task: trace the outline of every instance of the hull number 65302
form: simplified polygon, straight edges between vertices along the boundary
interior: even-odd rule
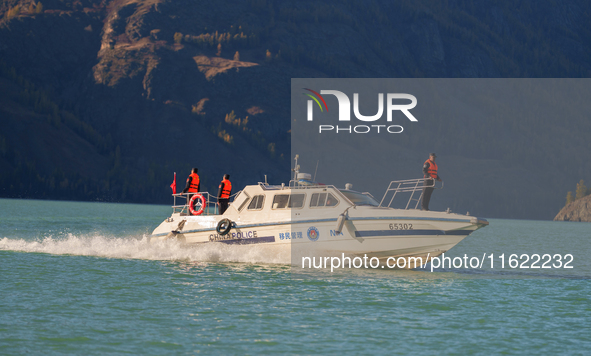
[[[408,223],[393,223],[389,224],[389,229],[392,230],[411,230],[413,229],[413,225]]]

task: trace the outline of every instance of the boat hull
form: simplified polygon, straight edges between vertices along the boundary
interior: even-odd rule
[[[373,211],[371,217],[352,214],[339,227],[339,218],[325,218],[307,219],[289,215],[275,221],[263,224],[252,221],[235,221],[229,233],[221,236],[215,229],[222,216],[191,217],[173,216],[161,224],[151,236],[151,241],[174,239],[189,244],[218,243],[244,245],[248,244],[273,245],[281,245],[291,249],[292,264],[297,264],[305,256],[335,256],[339,255],[376,257],[384,264],[391,258],[422,258],[425,262],[451,249],[474,231],[489,224],[486,220],[468,216],[438,212],[430,212],[426,214],[416,211],[414,216],[410,210],[383,209],[378,211]]]

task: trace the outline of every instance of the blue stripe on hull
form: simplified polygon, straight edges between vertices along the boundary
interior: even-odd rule
[[[256,227],[261,227],[279,225],[315,224],[325,222],[337,221],[337,218],[328,218],[326,219],[299,220],[276,222],[253,224],[246,224],[234,227],[237,229],[242,229]],[[373,220],[429,220],[436,221],[459,222],[470,222],[470,220],[461,219],[441,218],[415,217],[354,217],[347,219],[352,221]],[[190,233],[215,231],[215,228],[204,228],[200,229],[194,229],[181,232],[185,234]],[[151,236],[153,237],[168,235],[168,232],[157,234]]]
[[[358,237],[371,237],[400,236],[433,235],[458,235],[465,236],[469,235],[473,231],[469,230],[453,230],[449,231],[435,230],[417,229],[419,230],[380,230],[360,231],[356,231],[355,234]]]
[[[275,242],[275,237],[273,236],[263,236],[265,237],[249,238],[243,239],[221,240],[216,240],[211,242],[220,242],[226,244],[238,244],[242,245],[247,244],[268,243]]]

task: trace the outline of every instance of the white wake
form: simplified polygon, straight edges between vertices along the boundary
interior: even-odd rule
[[[110,258],[179,261],[217,262],[232,262],[278,264],[289,264],[291,260],[291,251],[289,245],[279,246],[270,246],[262,244],[252,245],[229,245],[221,243],[208,243],[197,245],[184,245],[174,240],[149,243],[147,237],[114,237],[99,235],[88,235],[76,236],[71,233],[62,237],[47,237],[36,240],[5,238],[0,239],[0,250],[66,255],[91,256]]]

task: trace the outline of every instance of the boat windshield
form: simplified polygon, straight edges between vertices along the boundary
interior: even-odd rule
[[[360,205],[379,206],[379,203],[371,197],[367,195],[361,193],[348,190],[340,190],[340,192],[346,196],[352,203],[356,205]]]

